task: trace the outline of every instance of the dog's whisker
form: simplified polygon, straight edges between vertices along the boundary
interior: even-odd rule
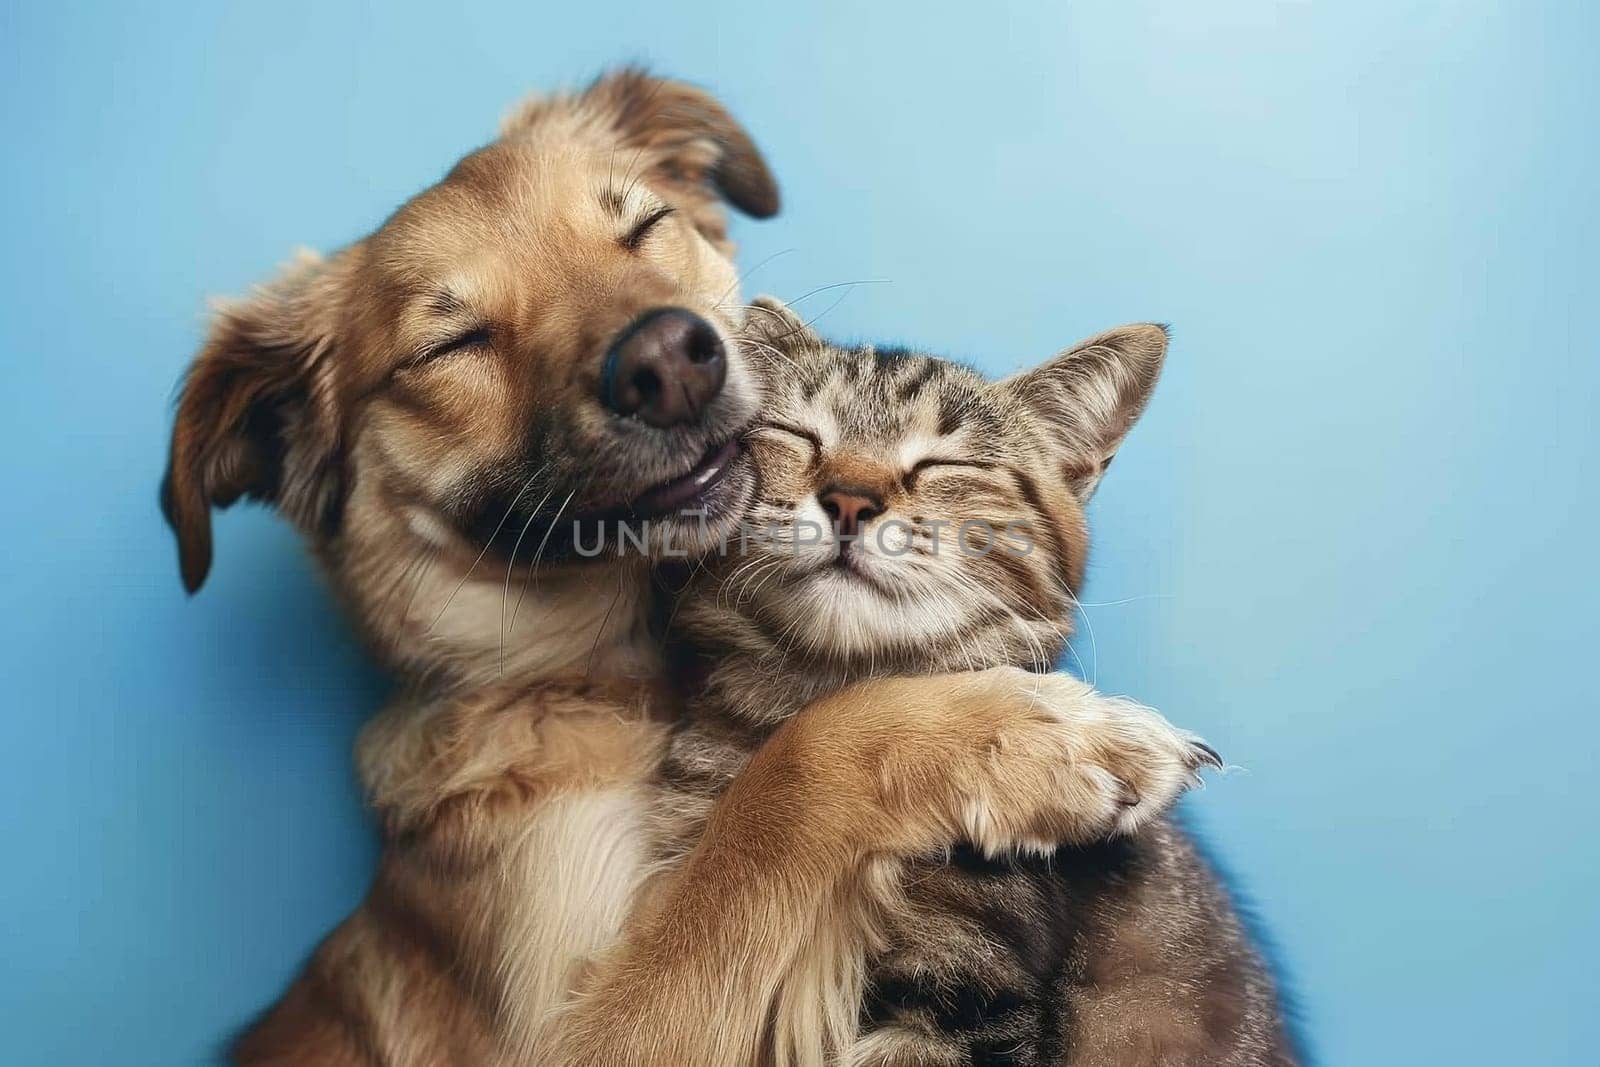
[[[522,497],[544,471],[543,467],[527,479],[511,502],[491,535],[486,541],[478,555],[449,595],[425,633],[431,633],[443,616],[455,597],[464,587],[474,571],[488,553],[492,544],[504,528]]]
[[[400,589],[409,583],[429,553],[421,552],[413,559],[403,564],[396,575],[388,591],[378,606],[376,613],[377,618],[389,618],[389,608]],[[406,616],[401,615],[402,622]]]
[[[759,261],[753,266],[742,272],[728,288],[717,298],[718,306],[722,306],[722,302],[726,300],[728,296],[737,291],[755,272],[781,257],[798,250],[792,247],[771,254]],[[752,307],[752,305],[740,305],[747,307]]]
[[[626,201],[643,177],[643,170],[633,173],[647,149],[641,146],[636,152],[625,173],[622,199]]]
[[[507,602],[509,598],[509,586],[515,566],[515,560],[521,544],[533,522],[538,516],[540,510],[553,493],[553,489],[546,492],[539,502],[531,510],[521,529],[508,557],[506,576],[503,586],[501,612],[500,666],[503,675],[505,658],[506,628],[505,614]]]
[[[604,637],[611,617],[623,594],[628,572],[626,568],[618,567],[617,572],[617,590],[610,603],[597,630],[595,638],[586,661],[584,675],[586,679],[590,677],[595,654]]]
[[[524,578],[517,602],[512,612],[508,632],[513,629],[522,603],[550,538],[566,508],[577,493],[576,489],[567,494],[548,526]]]
[[[400,616],[400,624],[396,630],[396,646],[393,651],[400,652],[399,643],[404,639],[407,625],[411,617],[412,608],[421,589],[426,582],[443,550],[434,547],[423,555],[423,565],[417,568],[417,574]]]

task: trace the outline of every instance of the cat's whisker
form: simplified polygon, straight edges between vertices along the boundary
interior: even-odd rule
[[[755,597],[756,593],[750,591],[751,583],[759,578],[763,583],[781,569],[785,561],[780,557],[775,559],[765,560],[758,559],[754,565],[742,569],[746,576],[733,601],[733,605],[736,610]],[[729,587],[733,584],[730,578]],[[758,586],[756,592],[760,592]]]
[[[717,595],[718,606],[728,606],[729,595],[740,576],[752,568],[760,565],[763,561],[762,557],[754,556],[741,561],[730,574],[720,580]]]
[[[739,338],[736,343],[742,346],[746,346],[764,352],[781,361],[797,374],[800,372],[800,368],[793,358],[770,345],[752,338]]]
[[[1078,605],[1080,609],[1093,607],[1098,608],[1121,606],[1133,603],[1152,600],[1165,600],[1176,599],[1173,594],[1157,594],[1139,595],[1115,600],[1096,602],[1086,602],[1079,600]]]
[[[1066,589],[1066,595],[1070,598],[1078,616],[1082,618],[1090,640],[1091,648],[1091,660],[1094,666],[1093,677],[1085,679],[1093,686],[1097,684],[1098,666],[1098,653],[1096,637],[1092,623],[1087,612],[1083,608],[1076,595],[1071,589]]]
[[[753,600],[761,594],[770,583],[782,577],[784,573],[783,561],[774,561],[774,565],[754,576],[751,580],[747,580],[747,586],[754,582],[754,587],[749,592],[749,599]],[[744,599],[744,594],[741,592],[741,603]]]
[[[816,287],[798,296],[784,301],[788,306],[793,306],[810,297],[820,293],[840,288],[851,288],[862,285],[889,284],[892,279],[882,278],[862,279],[832,283]]]

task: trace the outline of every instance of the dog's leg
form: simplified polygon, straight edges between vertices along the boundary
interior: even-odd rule
[[[699,844],[631,921],[622,943],[598,962],[593,983],[556,1025],[555,1048],[544,1062],[582,1067],[642,1067],[659,1064],[740,1067],[756,1059],[787,971],[847,887],[875,859],[909,857],[967,840],[990,852],[1092,840],[1132,826],[1165,807],[1215,755],[1148,709],[1098,695],[1078,680],[1001,668],[982,672],[868,682],[814,703],[777,732],[718,801]]]

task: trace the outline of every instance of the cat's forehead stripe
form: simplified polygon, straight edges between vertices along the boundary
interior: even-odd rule
[[[887,451],[898,457],[907,438],[914,438],[926,455],[938,451],[938,438],[956,438],[943,444],[945,450],[955,444],[1007,451],[1014,438],[1002,406],[997,403],[988,380],[968,366],[896,346],[859,345],[846,347],[820,343],[796,353],[778,378],[783,401],[774,406],[789,408],[791,416],[813,427],[827,449],[850,444]]]

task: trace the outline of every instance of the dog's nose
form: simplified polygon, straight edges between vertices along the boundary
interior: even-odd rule
[[[882,514],[884,509],[882,499],[868,490],[852,487],[828,487],[818,494],[819,503],[834,524],[840,535],[854,537],[872,519]]]
[[[610,410],[624,416],[635,415],[650,426],[665,428],[693,422],[722,389],[727,371],[723,340],[709,322],[686,309],[664,308],[645,313],[620,335],[607,354],[601,381],[602,402]]]

